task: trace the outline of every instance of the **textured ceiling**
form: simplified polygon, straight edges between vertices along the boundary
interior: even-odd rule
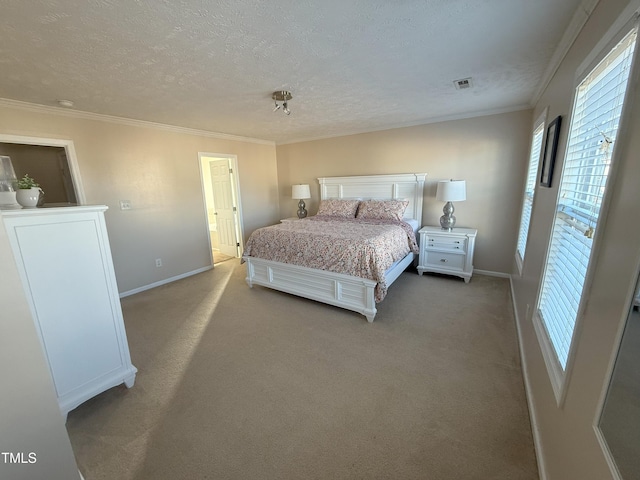
[[[581,0],[284,0],[262,1],[238,0],[0,0],[0,97],[55,107],[58,99],[72,99],[77,110],[186,127],[284,143],[424,123],[439,119],[517,109],[530,105],[550,61]],[[291,116],[273,110],[272,91],[284,89],[292,91]],[[455,90],[452,80],[473,76],[473,89]]]

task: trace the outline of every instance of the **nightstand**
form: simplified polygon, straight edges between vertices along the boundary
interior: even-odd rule
[[[477,230],[466,228],[454,228],[450,231],[444,230],[440,227],[432,226],[425,226],[419,230],[419,240],[420,246],[418,272],[421,276],[425,272],[434,272],[458,276],[464,279],[468,284],[473,272],[473,260],[475,241]]]

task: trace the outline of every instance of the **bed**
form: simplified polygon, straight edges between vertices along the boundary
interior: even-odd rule
[[[369,323],[373,322],[377,312],[376,303],[382,299],[386,290],[414,260],[417,256],[416,249],[409,249],[405,256],[396,261],[376,279],[325,270],[282,261],[260,258],[259,249],[255,247],[254,232],[247,243],[242,259],[246,266],[246,281],[250,287],[258,285],[350,310],[364,315]],[[361,201],[394,200],[406,203],[402,223],[409,224],[414,234],[419,229],[422,216],[423,191],[426,174],[406,174],[339,177],[327,177],[319,178],[320,200],[356,200]],[[334,220],[321,218],[302,220],[258,230],[265,234],[277,229],[291,231],[303,229],[303,224],[310,225],[315,221],[316,229],[322,220]]]

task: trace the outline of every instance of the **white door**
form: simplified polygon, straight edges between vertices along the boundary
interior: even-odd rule
[[[209,164],[211,176],[211,184],[213,192],[217,230],[218,231],[219,247],[220,252],[224,254],[236,257],[238,256],[238,242],[236,236],[236,209],[233,200],[229,162],[226,158],[218,160],[211,160]]]

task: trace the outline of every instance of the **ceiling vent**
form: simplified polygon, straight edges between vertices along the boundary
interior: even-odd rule
[[[467,89],[472,87],[472,77],[456,80],[453,81],[454,85],[457,90]]]

